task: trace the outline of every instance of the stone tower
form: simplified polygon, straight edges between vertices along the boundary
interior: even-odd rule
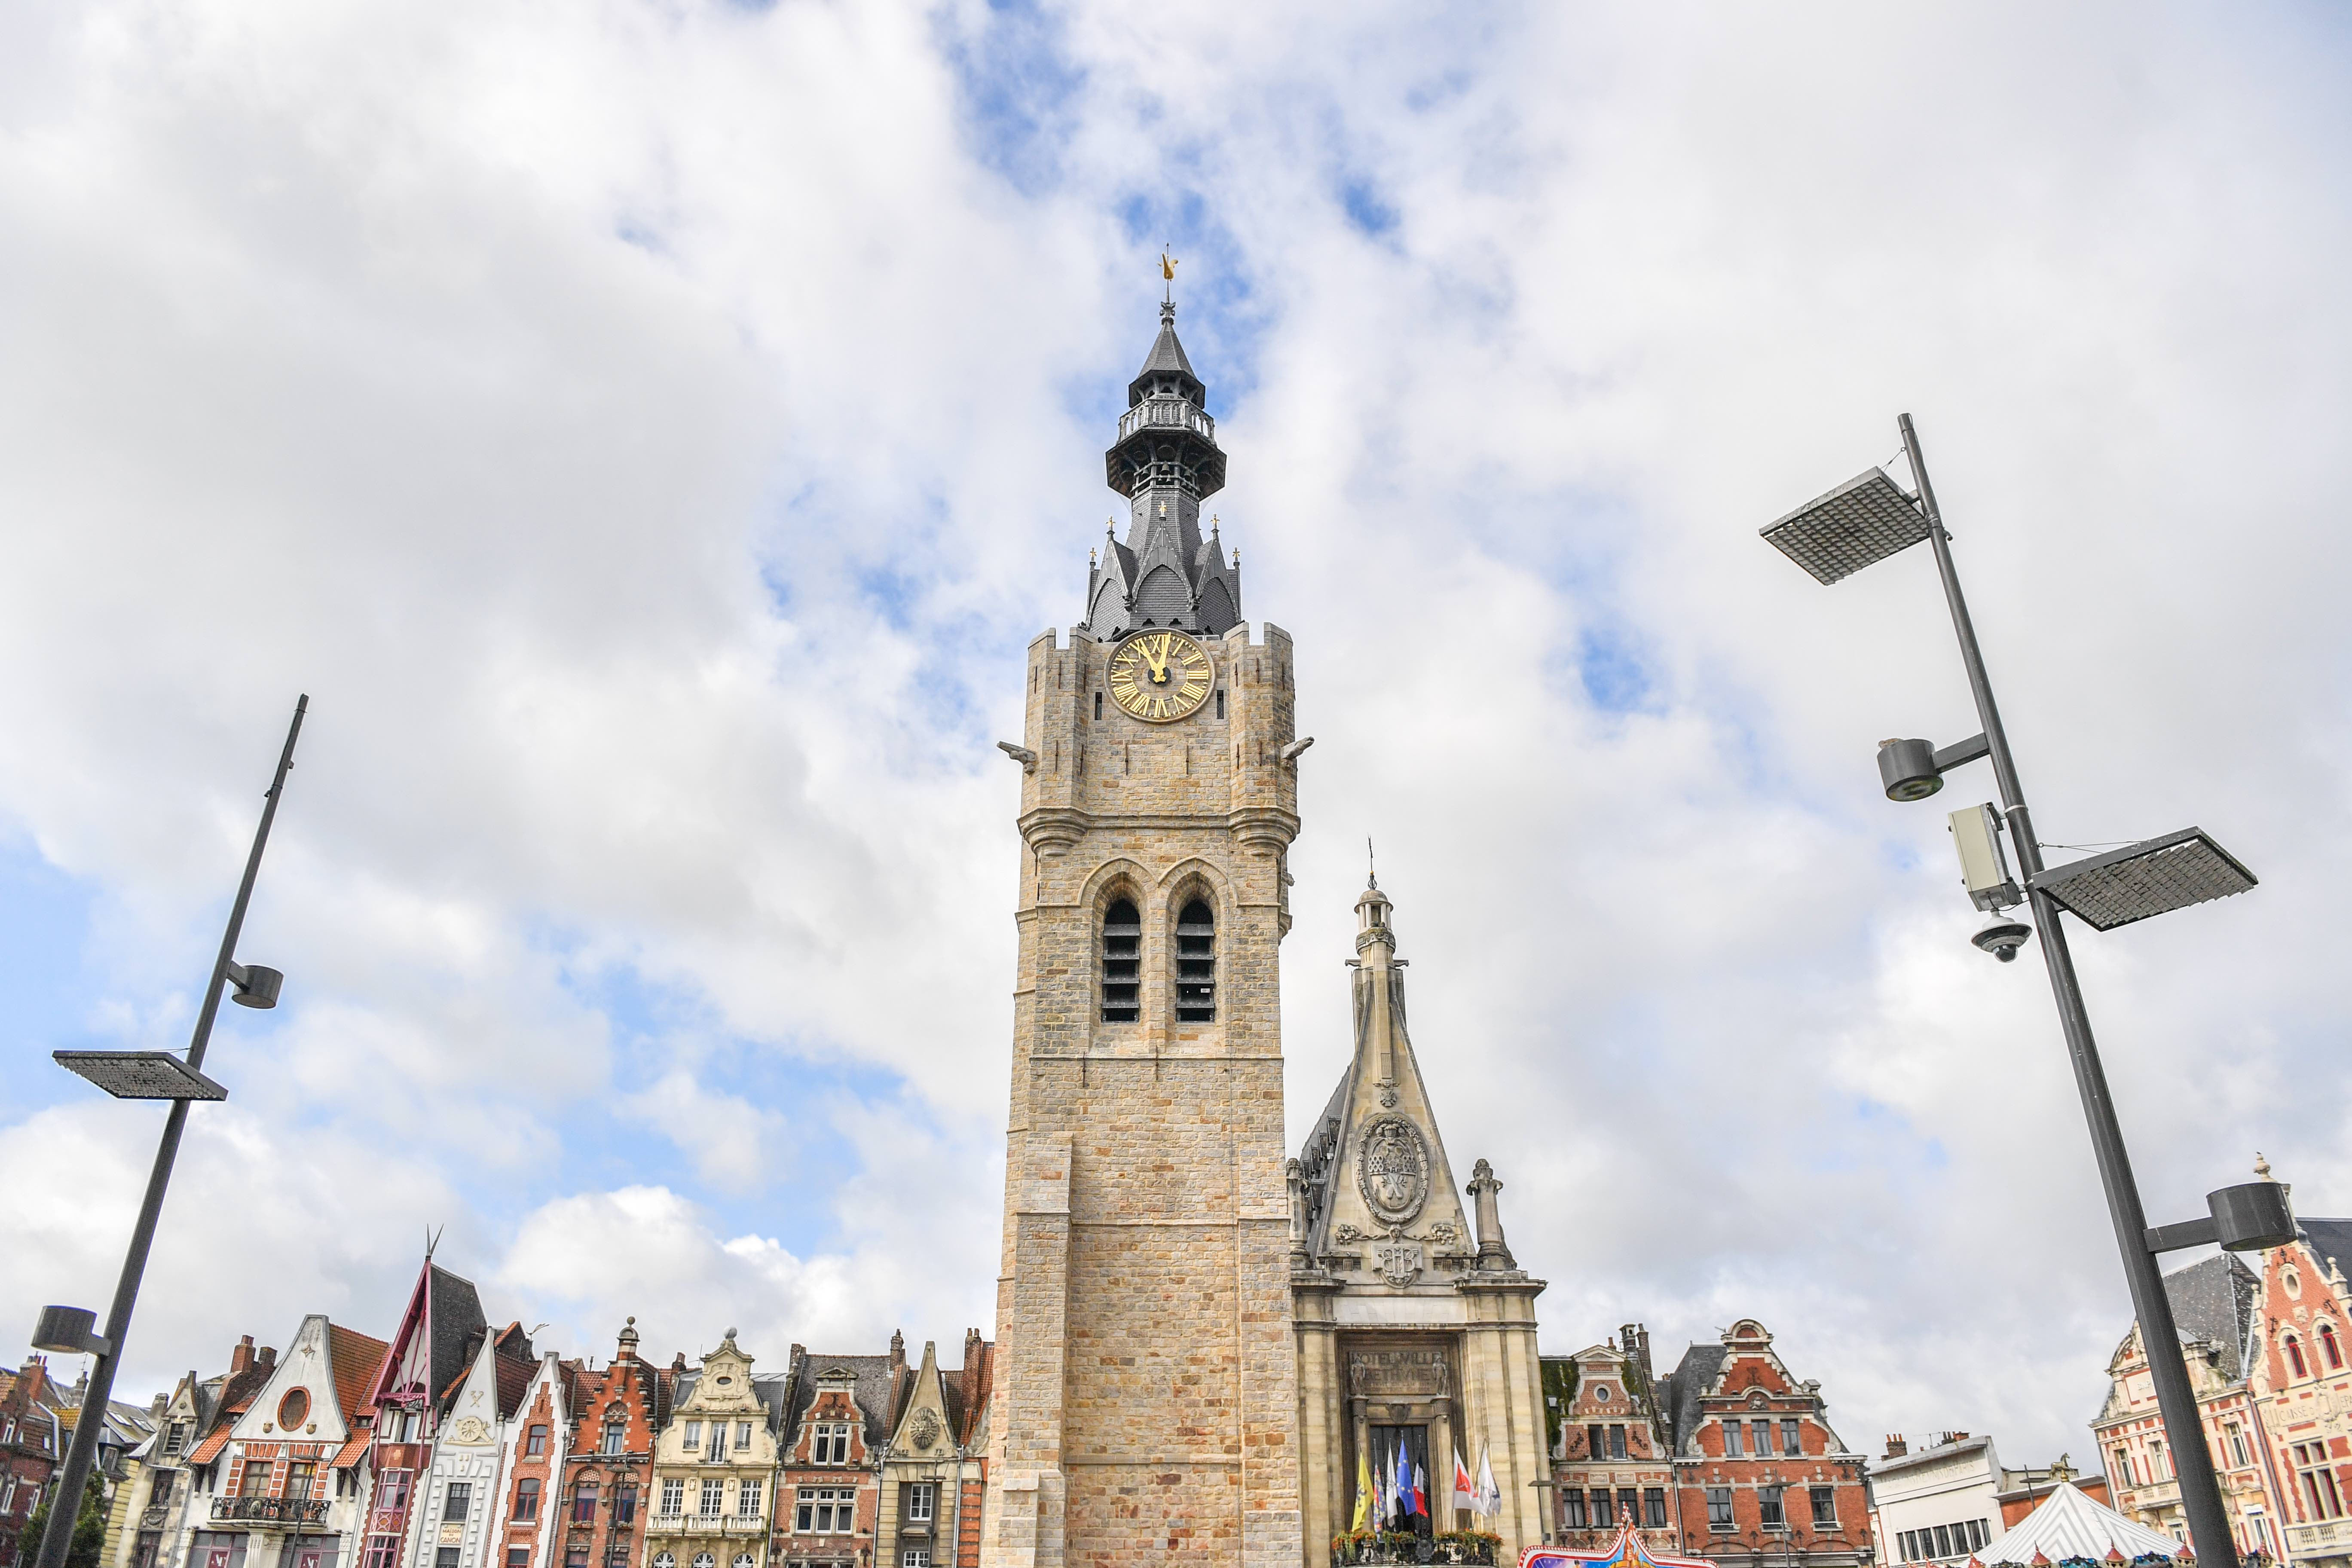
[[[1302,1560],[1278,998],[1278,945],[1287,926],[1286,851],[1298,830],[1291,640],[1270,624],[1255,643],[1240,618],[1239,571],[1198,513],[1225,476],[1205,397],[1163,305],[1160,331],[1107,458],[1109,481],[1129,502],[1126,539],[1110,538],[1089,574],[1085,618],[1064,647],[1050,631],[1030,645],[1024,743],[1003,748],[1023,765],[1018,959],[998,1331],[982,1558],[988,1568],[1099,1568],[1167,1563],[1295,1568]]]

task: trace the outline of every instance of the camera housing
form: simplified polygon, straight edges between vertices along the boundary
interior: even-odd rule
[[[1978,931],[1971,939],[1973,945],[1995,957],[2001,963],[2013,962],[2021,947],[2032,934],[2032,927],[2017,921],[1999,921]]]

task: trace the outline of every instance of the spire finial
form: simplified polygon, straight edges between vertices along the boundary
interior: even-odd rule
[[[2255,1174],[2263,1179],[2273,1179],[2271,1167],[2265,1156],[2258,1150],[2253,1169]]]
[[[1374,857],[1373,842],[1371,837],[1367,835],[1368,887],[1377,889],[1376,862]]]
[[[1171,256],[1169,246],[1164,244],[1160,262],[1165,286],[1163,306],[1172,307],[1172,281],[1178,260]]]

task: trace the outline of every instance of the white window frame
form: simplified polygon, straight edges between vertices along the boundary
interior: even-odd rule
[[[761,1515],[764,1487],[762,1481],[756,1479],[745,1479],[739,1482],[737,1517],[743,1519],[756,1519]]]
[[[928,1523],[935,1521],[937,1487],[935,1482],[908,1482],[908,1518],[909,1521]]]
[[[677,1518],[683,1515],[685,1480],[681,1478],[671,1477],[662,1479],[659,1513],[664,1517]]]
[[[718,1478],[706,1478],[701,1482],[696,1518],[709,1519],[724,1517],[724,1501],[725,1481]]]

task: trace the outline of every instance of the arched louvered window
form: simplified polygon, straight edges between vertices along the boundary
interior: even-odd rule
[[[1141,924],[1136,904],[1124,898],[1113,901],[1104,914],[1101,942],[1101,1017],[1104,1022],[1134,1022],[1139,1017],[1139,1002]]]
[[[1179,1022],[1206,1023],[1215,1020],[1215,933],[1213,910],[1204,900],[1189,900],[1181,912],[1176,931],[1176,1016]]]

